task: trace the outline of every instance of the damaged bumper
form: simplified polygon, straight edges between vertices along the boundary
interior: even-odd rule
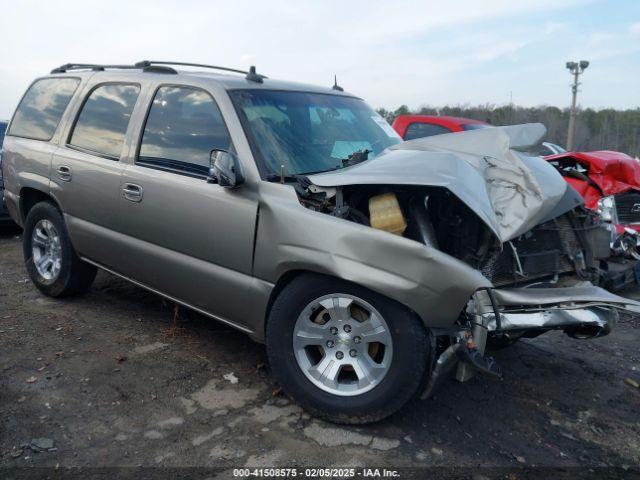
[[[573,338],[584,339],[606,336],[615,326],[619,317],[619,310],[640,312],[640,302],[615,295],[601,288],[588,284],[581,286],[566,288],[487,289],[477,291],[469,303],[468,309],[474,318],[471,324],[451,335],[451,344],[434,359],[432,376],[421,398],[429,397],[438,385],[455,370],[456,379],[463,381],[470,379],[477,372],[501,378],[501,370],[492,358],[485,355],[488,337],[505,336],[515,339],[525,336],[534,337],[551,330],[560,330]]]
[[[487,291],[479,291],[474,298],[475,324],[486,330],[487,334],[501,335],[508,334],[536,336],[549,330],[561,330],[576,338],[592,338],[608,334],[617,322],[619,309],[640,312],[640,303],[611,293],[601,288],[588,284],[579,286],[558,288],[534,288],[506,289]]]
[[[579,308],[570,310],[560,309],[553,309],[535,312],[525,312],[519,313],[515,312],[501,313],[501,329],[498,328],[495,316],[491,314],[483,315],[483,322],[486,326],[488,332],[509,333],[529,332],[535,330],[545,331],[555,329],[560,329],[577,338],[590,338],[607,335],[614,328],[618,318],[618,313],[615,308],[595,306],[586,308]]]

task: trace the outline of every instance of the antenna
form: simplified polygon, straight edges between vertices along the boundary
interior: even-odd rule
[[[334,74],[334,84],[332,88],[334,90],[342,92],[345,90],[342,87],[337,84],[337,75]]]

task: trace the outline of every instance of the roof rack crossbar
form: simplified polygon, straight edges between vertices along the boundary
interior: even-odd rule
[[[132,69],[141,68],[131,65],[110,65],[78,63],[68,63],[56,68],[51,71],[51,73],[62,73],[66,72],[70,70],[83,70],[87,69],[97,71],[102,71],[108,68],[119,69]]]
[[[247,79],[261,83],[262,79],[269,78],[264,75],[255,73],[255,67],[252,66],[249,71],[219,66],[205,64],[182,62],[162,61],[146,60],[135,63],[138,68],[145,67],[149,67],[155,65],[165,65],[184,66],[213,69],[243,74],[247,76]]]

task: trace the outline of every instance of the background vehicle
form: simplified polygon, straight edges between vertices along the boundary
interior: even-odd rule
[[[562,147],[558,145],[548,142],[543,142],[540,147],[539,151],[535,152],[539,155],[544,157],[545,156],[554,155],[564,153],[567,151]]]
[[[640,256],[637,247],[637,234],[640,230],[640,162],[623,153],[613,151],[565,152],[544,156],[585,199],[586,206],[600,212],[603,218],[611,224],[613,237],[612,244],[621,253],[628,253],[638,260]]]
[[[63,65],[30,86],[13,116],[5,140],[4,165],[7,205],[13,219],[24,226],[23,249],[26,267],[34,285],[47,296],[62,297],[87,290],[99,267],[245,332],[266,345],[272,373],[287,393],[313,414],[341,423],[366,423],[387,417],[424,391],[428,394],[456,367],[459,380],[468,380],[474,371],[500,377],[500,369],[484,352],[488,338],[514,340],[558,329],[578,339],[606,336],[617,321],[617,309],[638,308],[640,303],[610,294],[588,282],[597,278],[597,262],[608,253],[607,232],[547,161],[518,152],[538,143],[546,129],[540,124],[495,128],[406,142],[362,100],[336,88],[323,88],[269,79],[252,70],[235,75],[217,73],[222,67],[144,61],[128,67],[78,64]],[[206,68],[205,72],[177,71],[174,66]]]
[[[488,123],[476,120],[458,117],[448,116],[414,115],[399,115],[394,121],[392,126],[404,140],[409,140],[426,137],[434,135],[466,131],[490,127],[493,126]]]
[[[8,225],[15,225],[11,219],[5,205],[4,200],[4,183],[2,173],[2,147],[6,129],[8,124],[6,121],[0,121],[0,228],[4,227]]]
[[[584,198],[586,207],[596,211],[601,214],[602,219],[610,225],[611,237],[610,245],[616,257],[603,264],[603,283],[612,289],[622,289],[630,284],[640,282],[640,267],[634,262],[627,262],[625,257],[640,261],[640,162],[623,153],[611,151],[577,152],[568,152],[560,146],[549,142],[542,142],[533,153],[543,157],[555,166],[568,183]],[[457,117],[444,117],[420,115],[399,115],[393,124],[393,128],[406,140],[440,134],[465,131],[471,129],[493,126],[481,121]]]

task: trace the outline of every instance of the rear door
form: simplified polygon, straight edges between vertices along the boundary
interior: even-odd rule
[[[117,233],[121,227],[118,215],[121,176],[124,164],[120,161],[126,149],[130,120],[140,93],[140,84],[128,81],[117,81],[101,82],[97,78],[86,87],[83,101],[75,115],[75,120],[65,132],[60,146],[53,154],[51,178],[51,191],[62,207],[74,246],[80,255],[111,267],[116,266],[120,257],[117,239]]]
[[[123,172],[120,212],[123,232],[128,236],[123,243],[125,260],[121,272],[143,284],[190,305],[233,323],[244,323],[242,310],[247,308],[248,287],[252,280],[251,276],[253,245],[257,215],[257,202],[245,188],[229,189],[207,182],[210,153],[213,149],[233,150],[231,139],[218,105],[211,93],[194,85],[157,85],[146,118],[140,128],[140,139],[131,164]]]

